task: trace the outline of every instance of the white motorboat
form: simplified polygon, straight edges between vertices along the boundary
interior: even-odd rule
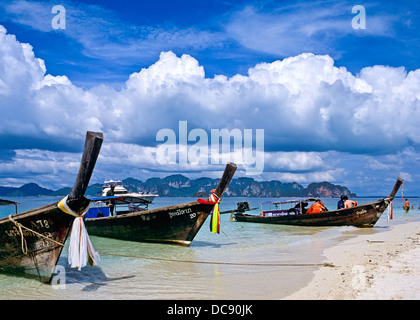
[[[117,196],[124,195],[125,197],[140,198],[147,201],[148,203],[152,203],[155,197],[159,197],[158,196],[157,194],[143,193],[138,193],[128,192],[128,190],[123,186],[122,181],[118,180],[106,180],[102,188],[102,197],[106,197],[107,196],[107,192],[111,189],[111,186],[114,186],[114,196]]]
[[[106,180],[102,188],[102,192],[100,197],[96,197],[90,198],[91,206],[86,216],[88,218],[104,217],[123,214],[131,212],[135,212],[147,210],[149,206],[158,195],[149,193],[138,193],[130,192],[125,188],[120,180]],[[112,196],[108,195],[108,190],[109,192],[113,185],[114,191]]]

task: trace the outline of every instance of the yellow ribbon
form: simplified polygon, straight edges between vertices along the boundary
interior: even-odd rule
[[[214,192],[216,191],[212,189],[212,193],[209,198],[209,201],[214,202],[215,202],[211,215],[210,227],[210,231],[213,233],[219,233],[220,231],[220,221],[219,204],[221,200]]]
[[[79,217],[79,214],[78,214],[69,207],[67,203],[68,196],[67,196],[61,200],[58,204],[58,208],[62,211],[68,214],[72,215],[76,217]]]

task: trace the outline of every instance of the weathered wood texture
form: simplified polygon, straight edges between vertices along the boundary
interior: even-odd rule
[[[170,206],[144,211],[108,217],[88,219],[87,218],[85,224],[89,234],[99,236],[125,240],[144,242],[152,242],[171,243],[185,245],[189,245],[212,210],[213,205],[202,204],[197,201],[184,204]]]
[[[8,217],[4,218],[0,220],[0,241],[2,245],[0,247],[0,271],[20,275],[25,274],[31,276],[38,277],[41,282],[49,283],[63,248],[59,243],[64,243],[67,237],[73,221],[74,217],[62,212],[56,203],[20,214],[13,215],[12,219],[25,227],[38,233],[38,235],[24,228],[19,229]]]
[[[10,273],[21,274],[38,277],[41,281],[46,283],[50,282],[55,268],[74,219],[72,215],[65,213],[58,208],[58,203],[55,203],[0,219],[0,271]],[[103,139],[102,134],[89,132],[86,135],[86,140],[81,163],[77,179],[72,191],[72,197],[67,203],[75,212],[82,212],[89,203],[84,194],[98,156]]]
[[[200,229],[213,208],[214,204],[204,204],[197,201],[188,203],[158,208],[150,210],[108,217],[86,219],[85,224],[89,234],[93,235],[125,240],[144,242],[152,242],[169,243],[185,245],[189,245]],[[215,193],[218,197],[222,196],[229,184],[236,170],[236,165],[232,163],[228,163],[221,179]]]

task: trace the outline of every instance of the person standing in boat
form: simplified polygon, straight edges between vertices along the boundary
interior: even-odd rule
[[[340,199],[337,204],[337,209],[341,209],[344,208],[345,202],[345,200],[346,196],[342,195],[341,195]]]
[[[347,198],[349,197],[345,196],[344,195],[345,200],[344,204],[344,208],[350,208],[356,206],[357,206],[357,201],[354,201]]]
[[[110,211],[110,215],[113,216],[115,203],[112,199],[111,201],[109,201],[107,205],[108,205]],[[111,185],[109,190],[107,191],[106,196],[114,196],[115,194],[114,190],[115,188],[115,184]]]

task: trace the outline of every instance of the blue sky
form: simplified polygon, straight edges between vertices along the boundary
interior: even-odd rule
[[[419,62],[416,56],[420,36],[417,31],[419,26],[418,11],[420,5],[411,1],[398,1],[364,2],[367,18],[367,28],[355,30],[351,27],[351,21],[356,15],[350,10],[357,3],[350,1],[163,1],[100,1],[60,2],[66,9],[66,30],[55,30],[51,28],[51,20],[54,15],[49,11],[58,1],[3,1],[1,6],[2,22],[8,32],[17,35],[19,41],[33,44],[37,57],[47,61],[49,73],[53,75],[66,75],[75,84],[86,87],[94,86],[100,83],[107,83],[119,88],[124,84],[128,75],[155,62],[159,57],[160,52],[170,50],[179,55],[188,54],[196,58],[205,69],[208,77],[218,74],[229,76],[247,73],[248,69],[262,62],[269,62],[306,52],[331,55],[337,66],[343,66],[353,73],[357,73],[364,67],[376,65],[403,66],[409,71],[419,68]]]
[[[130,176],[141,179],[178,173],[194,177],[207,176],[218,177],[224,166],[209,163],[165,165],[156,161],[157,131],[166,128],[177,130],[180,121],[187,121],[189,130],[200,128],[210,133],[211,129],[264,130],[264,171],[254,179],[296,181],[303,184],[325,180],[345,185],[358,194],[386,194],[398,176],[405,178],[405,192],[412,195],[420,193],[419,179],[420,139],[418,122],[420,115],[419,4],[409,1],[152,1],[0,1],[0,108],[4,116],[0,123],[0,185],[19,185],[32,181],[53,189],[73,182],[85,130],[104,131],[105,143],[93,180],[98,183],[105,178],[125,178]],[[66,29],[52,28],[52,8],[59,4],[65,8]],[[354,5],[362,5],[366,13],[366,29],[355,29],[351,24],[357,13],[351,13]],[[239,163],[238,176],[246,176],[246,163]]]

